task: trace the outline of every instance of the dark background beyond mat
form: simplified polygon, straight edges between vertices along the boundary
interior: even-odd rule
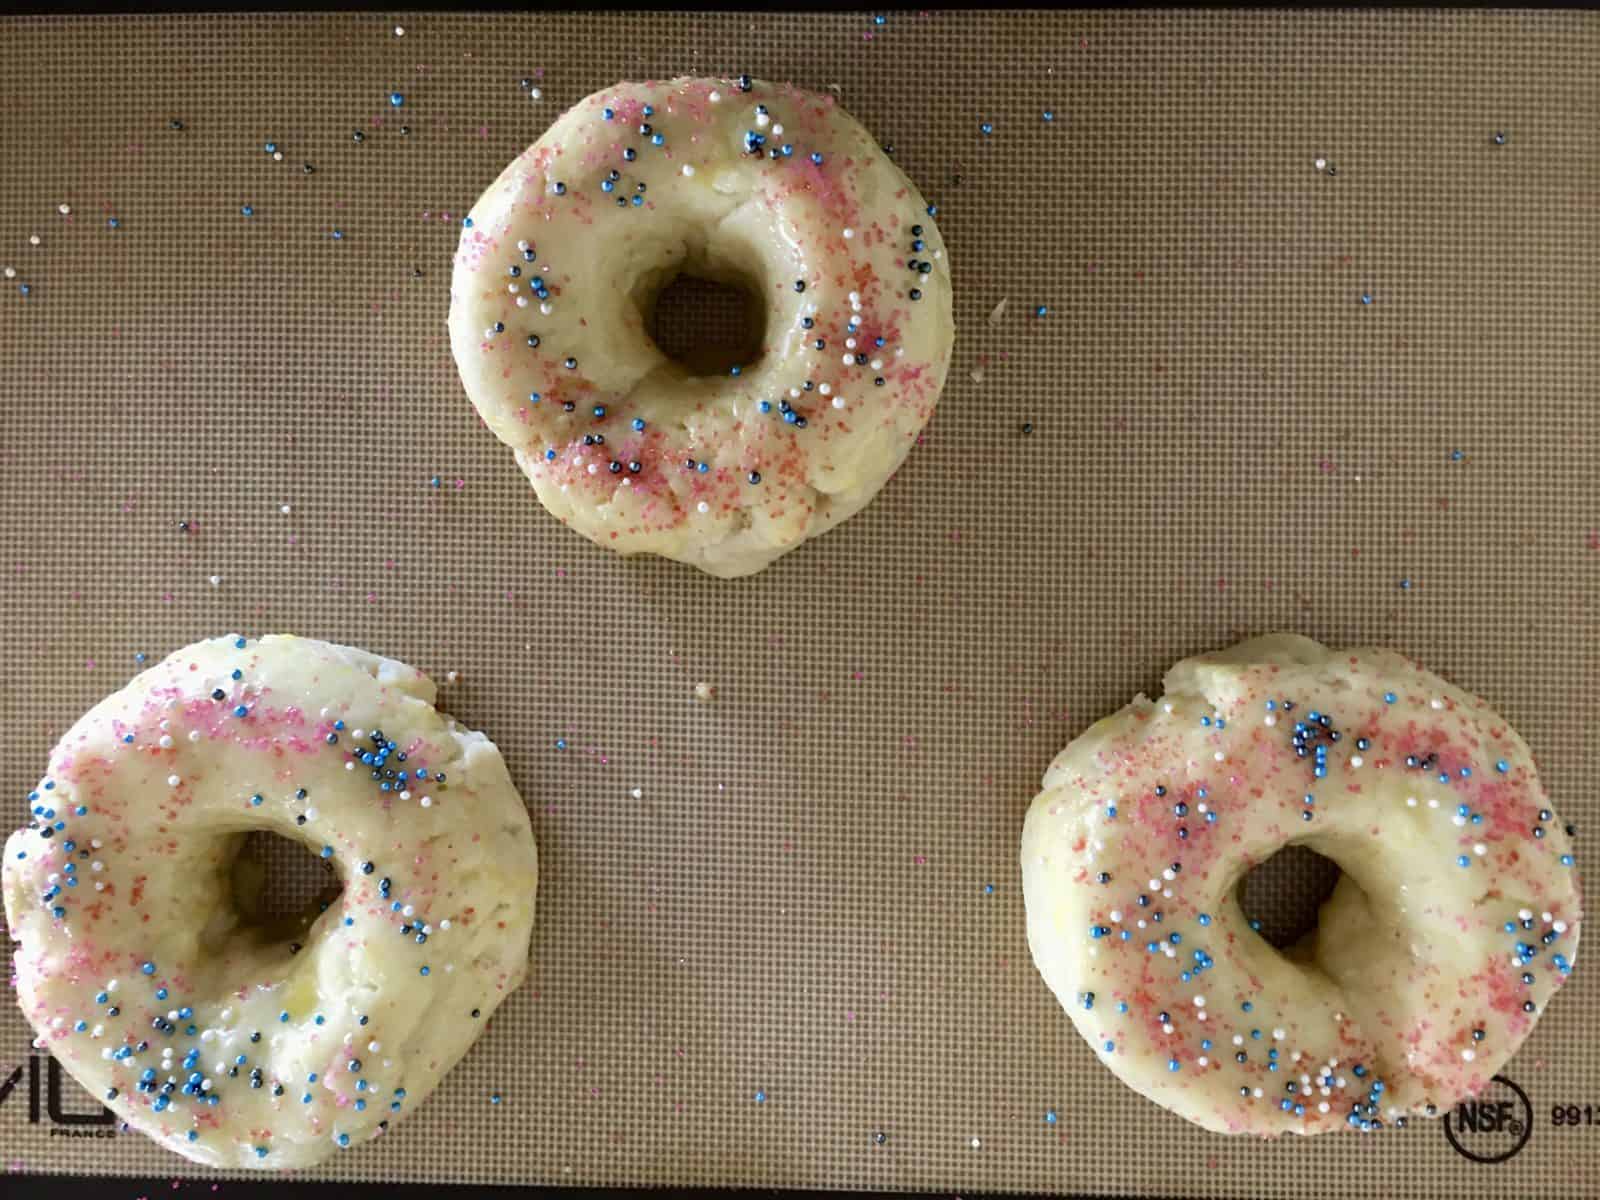
[[[1272,1144],[1210,1136],[1162,1112],[1117,1083],[1075,1034],[1031,967],[1016,865],[1025,805],[1052,755],[1180,659],[1247,633],[1291,628],[1335,643],[1382,643],[1489,698],[1534,746],[1558,811],[1586,831],[1596,818],[1595,729],[1600,725],[1600,24],[1588,13],[219,16],[0,23],[0,783],[21,820],[50,745],[86,707],[152,658],[206,634],[284,630],[346,641],[418,664],[443,680],[444,705],[501,745],[532,812],[545,869],[529,979],[433,1099],[380,1143],[345,1153],[303,1179],[1064,1191],[1203,1196],[1596,1196],[1600,973],[1584,962],[1497,1087],[1513,1132],[1460,1132],[1458,1151],[1441,1126]],[[540,507],[460,390],[444,335],[452,252],[462,213],[568,103],[620,78],[740,72],[837,91],[937,205],[957,284],[959,331],[950,386],[917,451],[869,510],[750,581],[720,582],[667,562],[619,560],[565,531]],[[70,1123],[95,1103],[29,1063],[29,1033],[9,1003],[0,1006],[0,1147],[8,1170],[215,1180],[133,1134]],[[1297,871],[1281,872],[1256,900],[1264,912],[1294,906]]]

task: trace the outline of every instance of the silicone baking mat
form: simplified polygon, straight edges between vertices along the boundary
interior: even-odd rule
[[[1600,971],[1583,961],[1474,1124],[1419,1121],[1403,1132],[1260,1143],[1208,1135],[1149,1105],[1101,1069],[1037,977],[1026,946],[1016,853],[1021,816],[1053,754],[1184,656],[1268,629],[1398,647],[1491,701],[1527,736],[1564,818],[1593,824],[1600,580],[1599,21],[1585,12],[1149,13],[338,15],[9,20],[0,25],[0,260],[0,421],[3,789],[15,824],[56,736],[149,657],[222,631],[292,631],[372,648],[435,673],[447,708],[500,743],[532,812],[545,863],[530,978],[432,1100],[390,1135],[311,1174],[328,1179],[882,1187],[1278,1197],[1597,1195]],[[957,284],[958,343],[949,388],[918,449],[869,510],[751,580],[723,583],[666,561],[615,559],[552,520],[464,398],[444,337],[451,258],[464,210],[567,104],[620,78],[745,72],[836,92],[938,206]],[[11,1171],[206,1175],[133,1134],[90,1124],[96,1101],[29,1058],[29,1034],[11,1004],[0,1006],[0,1144]],[[1264,911],[1292,905],[1317,869],[1304,863],[1255,890]]]

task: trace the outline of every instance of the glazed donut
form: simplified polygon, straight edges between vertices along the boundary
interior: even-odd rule
[[[449,325],[452,350],[468,395],[493,433],[511,448],[545,508],[593,542],[623,554],[656,553],[724,578],[750,574],[861,510],[895,471],[934,410],[949,364],[954,329],[948,259],[930,207],[867,131],[827,96],[744,78],[616,84],[569,109],[487,189],[465,220],[454,267]],[[729,364],[720,375],[698,375],[666,357],[647,335],[647,316],[662,288],[681,273],[749,288],[766,310],[765,344],[759,362]]]
[[[356,649],[282,635],[254,641],[231,635],[181,649],[84,714],[55,747],[47,776],[29,797],[31,823],[5,843],[3,890],[19,1001],[43,1048],[128,1124],[192,1160],[216,1167],[300,1167],[378,1136],[422,1102],[476,1038],[497,1006],[526,973],[538,858],[527,812],[493,743],[436,712],[432,682],[409,666]],[[268,830],[302,844],[331,863],[343,885],[342,895],[287,941],[243,922],[230,893],[233,862],[248,831]]]
[[[1102,1062],[1132,1088],[1210,1131],[1267,1135],[1403,1125],[1409,1114],[1434,1115],[1481,1090],[1517,1049],[1575,963],[1581,912],[1568,829],[1552,812],[1524,740],[1485,703],[1387,649],[1331,650],[1300,636],[1271,635],[1178,663],[1167,673],[1162,700],[1138,699],[1077,737],[1053,762],[1025,820],[1022,863],[1029,941],[1038,970]],[[1280,954],[1239,910],[1236,888],[1247,870],[1294,842],[1331,858],[1344,871],[1311,934]]]

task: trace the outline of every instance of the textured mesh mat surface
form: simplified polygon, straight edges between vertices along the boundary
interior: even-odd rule
[[[714,1183],[1299,1196],[1595,1196],[1600,1127],[1566,1124],[1564,1107],[1600,1104],[1599,971],[1586,961],[1506,1073],[1530,1101],[1496,1085],[1528,1143],[1503,1165],[1479,1166],[1430,1121],[1394,1134],[1261,1143],[1210,1136],[1152,1107],[1102,1070],[1037,977],[1027,952],[1016,855],[1022,814],[1053,754],[1184,656],[1272,628],[1399,648],[1496,704],[1533,745],[1562,816],[1592,825],[1600,655],[1600,296],[1600,21],[1581,13],[1147,14],[718,15],[23,19],[0,23],[0,264],[18,272],[0,281],[1,782],[13,825],[56,737],[149,656],[219,632],[291,631],[355,644],[420,665],[442,681],[443,705],[498,741],[531,808],[545,864],[530,979],[432,1100],[387,1138],[334,1160],[319,1177],[384,1180]],[[746,72],[837,92],[935,202],[954,262],[959,336],[950,385],[920,447],[869,510],[749,581],[720,582],[667,562],[614,559],[551,520],[463,396],[444,338],[450,262],[463,211],[564,106],[619,78]],[[131,1133],[91,1139],[28,1104],[28,1031],[10,1003],[0,1005],[0,1082],[24,1070],[0,1109],[0,1146],[10,1170],[202,1174]],[[1265,877],[1250,901],[1284,923],[1328,882],[1312,861]],[[1505,1154],[1521,1135],[1482,1128],[1457,1138],[1479,1158]],[[57,1110],[89,1114],[96,1103],[67,1080]],[[725,340],[742,337],[735,311],[713,305]]]

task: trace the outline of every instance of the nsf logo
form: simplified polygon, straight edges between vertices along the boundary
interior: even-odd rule
[[[1533,1127],[1533,1109],[1528,1097],[1513,1081],[1497,1074],[1480,1095],[1460,1103],[1445,1115],[1443,1124],[1447,1139],[1456,1151],[1474,1162],[1489,1164],[1504,1162],[1518,1154],[1528,1142]]]

